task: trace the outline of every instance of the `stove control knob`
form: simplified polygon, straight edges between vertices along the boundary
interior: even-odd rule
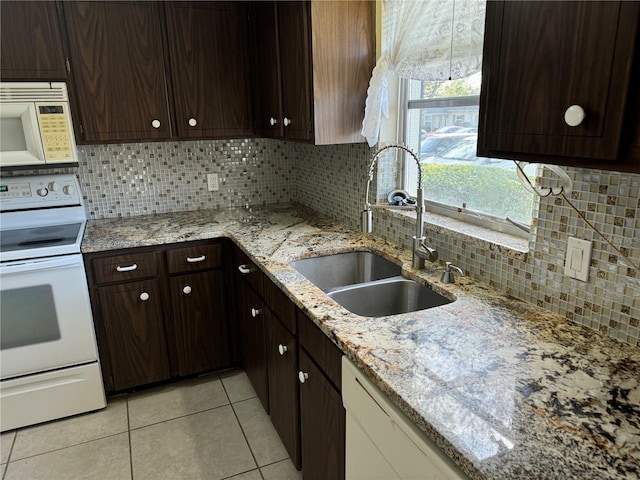
[[[43,187],[37,190],[37,194],[42,197],[45,197],[49,192],[47,188],[45,187]]]
[[[67,195],[71,195],[75,193],[75,189],[73,185],[65,185],[63,188],[63,193]]]
[[[48,190],[54,192],[59,190],[59,184],[56,182],[50,182],[48,185]]]

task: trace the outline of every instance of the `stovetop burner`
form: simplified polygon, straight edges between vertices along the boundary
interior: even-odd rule
[[[82,226],[81,222],[73,224],[49,226],[4,231],[0,231],[0,247],[3,252],[31,249],[39,246],[43,247],[57,245],[73,245],[78,239],[78,235]]]

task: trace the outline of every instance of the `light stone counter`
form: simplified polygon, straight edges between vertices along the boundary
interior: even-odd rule
[[[211,210],[89,221],[81,251],[90,252],[221,237],[233,239],[294,302],[434,441],[473,479],[640,479],[640,350],[618,342],[534,306],[500,294],[483,285],[458,276],[456,285],[439,284],[440,268],[429,267],[419,272],[411,269],[411,253],[376,237],[362,234],[308,210],[288,205],[255,210]],[[402,265],[405,276],[431,284],[435,290],[457,300],[451,304],[423,311],[380,318],[363,318],[345,310],[288,265],[290,261],[308,257],[357,250],[374,251]]]

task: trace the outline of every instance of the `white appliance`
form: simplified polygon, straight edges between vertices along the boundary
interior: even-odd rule
[[[0,168],[32,165],[39,166],[70,164],[77,164],[77,158],[73,127],[70,112],[66,84],[61,82],[0,82]]]
[[[40,176],[4,178],[0,181],[0,430],[4,431],[97,409],[104,408],[106,404],[97,350],[86,277],[80,247],[86,223],[86,216],[77,179],[72,175],[44,175]]]
[[[394,405],[390,401],[345,355],[342,360],[342,389],[343,401],[346,411],[346,478],[350,480],[394,480],[398,479],[447,480],[468,480],[467,476]]]

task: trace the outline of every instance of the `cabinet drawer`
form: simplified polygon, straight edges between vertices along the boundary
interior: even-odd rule
[[[298,319],[299,339],[300,346],[306,350],[324,372],[338,390],[341,390],[342,372],[342,352],[308,317],[299,310],[297,312]]]
[[[264,299],[266,304],[276,315],[288,330],[291,333],[295,335],[297,333],[296,310],[296,306],[273,282],[268,279],[264,281],[263,287]]]
[[[119,282],[148,277],[153,277],[157,275],[156,256],[155,252],[144,252],[131,254],[119,255],[94,259],[92,265],[95,277],[96,283],[100,284],[105,283]]]
[[[217,268],[221,267],[222,261],[222,249],[221,244],[217,244],[194,246],[190,246],[175,248],[167,251],[167,269],[169,274],[189,272],[199,270]]]
[[[245,279],[248,283],[256,292],[261,298],[263,295],[263,277],[264,275],[258,266],[253,263],[252,261],[243,251],[236,247],[234,250],[234,258],[233,269],[235,270],[236,274]]]

